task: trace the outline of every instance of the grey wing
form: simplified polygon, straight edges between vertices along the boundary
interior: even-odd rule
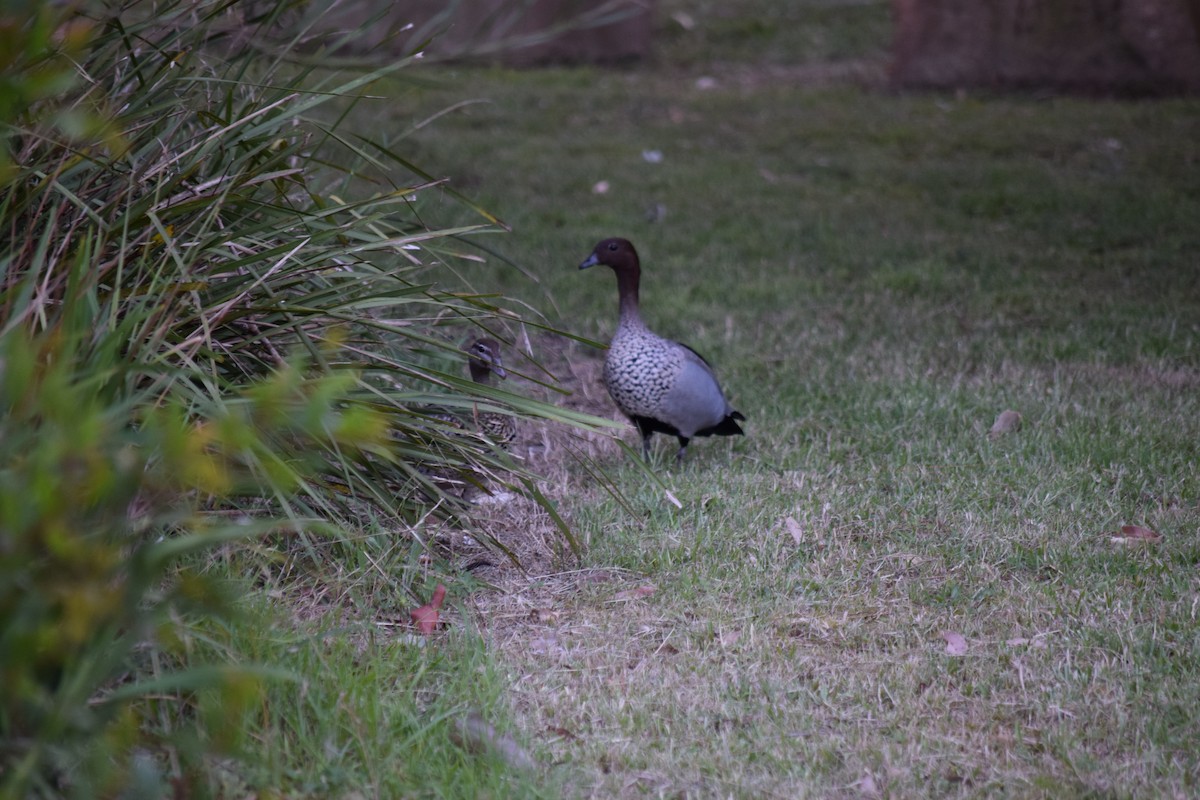
[[[718,424],[732,411],[710,365],[694,351],[684,345],[685,357],[681,368],[663,403],[666,420],[677,427],[683,435],[689,437],[698,431]]]
[[[697,359],[711,372],[713,372],[711,365],[703,355],[691,347],[685,344],[676,342],[676,344],[684,349],[684,351]],[[714,379],[715,377],[715,371],[714,373]]]

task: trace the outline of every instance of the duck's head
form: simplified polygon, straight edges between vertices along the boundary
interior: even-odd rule
[[[494,374],[501,379],[505,379],[507,375],[502,365],[499,345],[495,340],[488,338],[481,338],[473,340],[463,349],[469,354],[469,366],[472,377],[476,382],[484,382],[489,373]]]
[[[619,274],[623,272],[630,272],[635,274],[640,271],[638,255],[632,243],[625,239],[619,238],[609,238],[598,243],[588,258],[581,263],[579,268],[584,269],[597,265],[607,265]]]

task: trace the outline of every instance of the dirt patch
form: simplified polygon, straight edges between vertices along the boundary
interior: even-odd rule
[[[449,529],[439,536],[438,545],[457,571],[465,570],[491,585],[513,588],[534,579],[572,569],[576,564],[567,542],[548,511],[531,498],[501,485],[489,484],[488,491],[472,490],[468,495],[474,503],[471,519],[489,542]],[[505,389],[569,410],[610,419],[622,419],[601,383],[602,353],[565,337],[542,334],[522,339],[506,361],[510,376]],[[537,488],[554,506],[570,495],[595,490],[586,481],[586,471],[577,468],[580,463],[607,465],[625,457],[614,437],[619,431],[590,432],[552,421],[522,420],[509,450],[511,456],[542,478]],[[567,513],[559,510],[568,526],[573,524]]]
[[[482,627],[526,613],[538,603],[534,597],[572,591],[594,579],[578,571],[578,559],[549,511],[523,491],[519,483],[505,475],[498,480],[481,480],[482,485],[450,488],[471,500],[470,525],[462,526],[427,518],[419,527],[420,539],[432,550],[414,566],[422,575],[378,575],[379,579],[413,585],[444,580],[448,586],[470,577],[488,587],[463,599],[462,588],[451,587],[453,599],[444,618],[452,626],[472,605]],[[566,409],[608,419],[623,419],[610,400],[601,379],[603,353],[561,336],[542,334],[525,338],[506,350],[505,363],[509,376],[504,389]],[[621,429],[591,432],[548,420],[521,419],[509,455],[541,478],[536,487],[570,528],[575,522],[558,506],[564,498],[601,492],[578,463],[606,469],[628,457],[617,444]],[[368,609],[356,608],[337,580],[329,584],[300,580],[288,592],[293,615],[306,624],[343,627],[356,620],[399,636],[412,636],[407,612],[420,598]],[[397,531],[390,547],[404,551],[418,531]],[[637,438],[631,426],[627,429],[628,442]]]

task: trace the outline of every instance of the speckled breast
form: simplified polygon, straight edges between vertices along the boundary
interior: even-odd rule
[[[618,334],[612,342],[605,361],[603,379],[610,394],[620,410],[627,415],[655,417],[660,411],[664,400],[682,366],[680,359],[669,343],[655,336]]]
[[[484,413],[479,416],[479,429],[499,446],[506,449],[509,444],[515,439],[516,431],[514,421],[508,416],[495,413]]]

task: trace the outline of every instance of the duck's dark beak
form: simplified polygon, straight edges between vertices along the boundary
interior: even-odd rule
[[[492,362],[491,366],[491,370],[498,378],[502,379],[506,379],[507,374],[503,367],[497,362]]]
[[[593,252],[588,258],[579,265],[579,269],[582,270],[599,264],[600,262],[595,252]]]

